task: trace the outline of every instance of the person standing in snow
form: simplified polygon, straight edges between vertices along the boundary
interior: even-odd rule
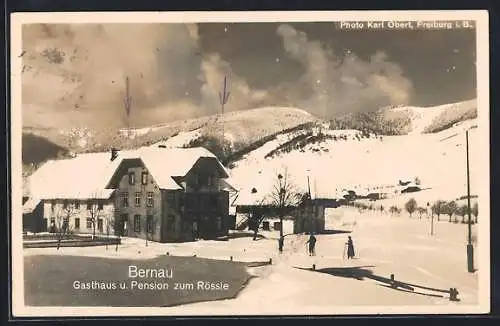
[[[193,232],[193,236],[194,240],[198,240],[199,239],[198,224],[196,220],[194,221],[193,222],[192,228]]]
[[[315,244],[317,240],[316,239],[312,231],[308,240],[308,241],[305,243],[309,245],[308,246],[309,256],[314,256],[315,254]]]
[[[280,236],[280,238],[278,240],[279,252],[281,253],[283,252],[284,240],[284,236]]]
[[[347,248],[347,258],[350,259],[354,258],[355,254],[353,242],[351,236],[348,236],[348,240],[346,244]]]

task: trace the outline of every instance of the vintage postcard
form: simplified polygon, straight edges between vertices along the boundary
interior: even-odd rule
[[[12,15],[11,56],[12,104],[11,114],[12,182],[12,310],[14,316],[165,316],[415,314],[488,313],[490,308],[489,212],[489,32],[487,11],[227,12],[16,13]]]

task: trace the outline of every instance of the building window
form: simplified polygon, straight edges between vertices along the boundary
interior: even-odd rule
[[[51,210],[54,211],[56,206],[56,202],[57,201],[53,200],[51,202]]]
[[[74,222],[75,226],[74,225],[75,229],[80,229],[80,218],[75,218]]]
[[[209,177],[205,175],[202,175],[198,176],[198,185],[201,186],[205,186],[209,185]]]
[[[129,172],[128,175],[129,184],[132,185],[136,184],[135,183],[135,173],[133,172]]]
[[[92,229],[93,223],[92,224],[92,220],[91,218],[87,218],[86,221],[86,228],[88,229]]]
[[[124,192],[123,194],[122,192],[122,205],[123,207],[127,207],[129,206],[129,202],[128,199],[129,195],[128,192]]]
[[[213,181],[212,176],[208,176],[207,179],[207,186],[210,187],[214,184],[212,183]]]
[[[67,200],[63,200],[63,209],[67,209],[68,207],[68,205],[69,201]]]
[[[140,207],[141,203],[141,194],[140,192],[136,192],[135,195],[135,205],[136,207]]]
[[[140,215],[134,215],[134,232],[135,232],[139,233],[141,230],[141,226]]]
[[[153,193],[154,192],[148,192],[147,195],[147,205],[148,207],[152,207],[154,206]]]
[[[220,230],[222,229],[222,219],[219,215],[217,218],[217,229]]]
[[[98,210],[103,210],[104,206],[104,202],[101,200],[99,200],[98,203]]]
[[[154,230],[153,217],[152,215],[148,215],[147,218],[147,232],[150,234],[154,234]]]
[[[75,210],[80,210],[80,202],[79,201],[75,201],[74,206]]]
[[[114,230],[117,231],[121,232],[119,233],[120,235],[127,234],[128,224],[128,214],[121,214],[120,222],[118,225],[118,230]]]
[[[92,202],[93,201],[89,200],[87,202],[87,210],[91,210],[92,208]]]
[[[148,181],[148,172],[142,172],[141,177],[141,181],[142,185],[147,185]]]
[[[100,233],[101,232],[102,234],[103,230],[103,219],[99,218],[97,222],[97,227]]]

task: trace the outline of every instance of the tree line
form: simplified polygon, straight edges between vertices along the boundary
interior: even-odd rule
[[[438,200],[431,204],[429,203],[424,206],[419,206],[417,202],[413,197],[404,204],[404,209],[409,214],[410,218],[416,215],[421,219],[424,215],[428,218],[436,215],[438,221],[440,221],[442,216],[444,215],[448,217],[448,222],[453,222],[458,223],[458,217],[461,217],[461,223],[467,223],[468,209],[468,204],[458,205],[456,201],[450,201]],[[359,203],[350,202],[349,205],[362,210],[377,210],[384,213],[387,208],[382,205]],[[471,214],[474,218],[472,222],[477,224],[478,220],[478,204],[476,201],[471,207]],[[402,213],[403,209],[395,205],[391,205],[387,210],[392,215],[398,216]]]

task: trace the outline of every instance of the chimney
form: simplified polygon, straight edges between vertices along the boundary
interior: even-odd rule
[[[114,148],[112,148],[111,151],[111,161],[114,161],[118,156],[118,149]]]

